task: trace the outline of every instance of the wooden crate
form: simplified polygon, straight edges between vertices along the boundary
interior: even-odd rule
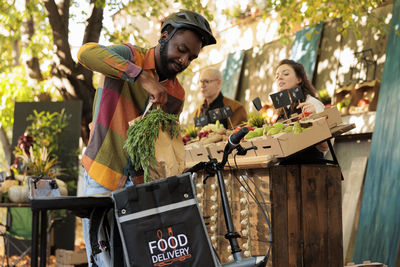
[[[56,253],[56,262],[58,266],[73,265],[77,265],[85,263],[87,263],[87,259],[86,250],[82,250],[76,251],[61,249],[57,249],[55,255]]]
[[[226,187],[228,194],[228,198],[232,208],[231,211],[236,231],[243,236],[238,240],[243,252],[243,256],[246,257],[245,253],[251,253],[251,255],[260,255],[265,254],[269,246],[268,240],[269,230],[265,221],[261,213],[256,206],[255,202],[244,191],[240,189],[240,185],[236,180],[234,176],[240,176],[242,172],[247,174],[252,177],[262,193],[269,207],[269,181],[267,168],[258,168],[256,169],[244,169],[239,172],[224,171],[224,176],[226,183]],[[211,240],[215,245],[214,247],[220,259],[221,263],[232,261],[228,241],[224,236],[226,233],[226,229],[220,197],[218,193],[218,189],[216,177],[212,177],[207,180],[207,184],[203,185],[204,174],[200,173],[197,182],[197,189],[200,196],[199,201],[201,203],[203,215],[209,217],[206,221],[208,222],[207,229],[209,233],[210,239],[215,239],[215,241]],[[249,228],[241,222],[247,219]],[[246,244],[250,244],[251,248],[246,248]],[[249,229],[245,236],[243,231]],[[216,221],[211,220],[212,217],[216,217]],[[271,260],[267,266],[271,266]],[[240,213],[245,210],[246,214]],[[247,201],[243,202],[244,197]],[[254,191],[254,185],[252,185]]]
[[[298,267],[302,266],[313,267],[343,267],[342,225],[341,200],[341,181],[340,168],[336,166],[314,165],[295,165],[293,166],[274,166],[267,168],[260,168],[242,169],[234,172],[224,171],[224,176],[229,200],[231,204],[233,220],[236,231],[243,236],[239,241],[243,254],[248,251],[253,255],[264,255],[269,247],[268,237],[271,230],[273,238],[271,259],[267,266],[280,267]],[[212,222],[207,226],[210,236],[213,236],[216,250],[222,264],[231,261],[230,257],[229,242],[223,237],[226,233],[224,218],[219,195],[217,194],[216,177],[209,178],[206,185],[202,185],[204,175],[200,174],[197,184],[199,198],[204,216],[216,217],[216,221]],[[272,229],[269,229],[265,220],[255,203],[240,187],[234,176],[239,176],[243,174],[252,177],[264,197],[264,205],[266,205],[271,216]],[[248,227],[242,224],[243,220],[248,221]],[[251,248],[245,248],[246,244],[250,244]],[[254,185],[250,186],[255,191]],[[245,197],[248,201],[242,201]]]
[[[255,153],[259,156],[266,155],[272,155],[276,157],[281,158],[289,156],[297,152],[307,148],[320,142],[332,136],[331,132],[328,126],[327,121],[324,117],[314,119],[307,121],[312,124],[307,130],[302,132],[298,134],[294,134],[293,132],[286,133],[282,132],[272,136],[266,136],[258,137],[251,139],[253,145],[257,147],[257,149]]]
[[[270,180],[272,212],[272,231],[273,241],[272,258],[274,267],[293,267],[297,266],[318,267],[338,267],[343,266],[341,199],[341,181],[340,168],[336,166],[314,165],[292,165],[290,166],[274,166],[270,168]]]
[[[387,267],[387,265],[381,263],[368,261],[365,261],[361,264],[356,264],[353,262],[351,262],[347,263],[345,267]]]

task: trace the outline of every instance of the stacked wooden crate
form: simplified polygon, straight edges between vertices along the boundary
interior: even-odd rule
[[[57,249],[56,252],[56,266],[59,267],[73,267],[77,265],[81,265],[87,263],[87,259],[86,250],[82,250],[76,251],[61,249]]]
[[[387,267],[387,265],[381,263],[368,261],[365,261],[361,264],[356,264],[353,262],[351,262],[347,263],[345,267]]]
[[[236,230],[242,237],[239,241],[244,257],[255,255],[265,255],[271,244],[268,240],[272,234],[272,248],[271,259],[268,266],[281,267],[307,266],[312,267],[338,267],[343,265],[341,194],[341,181],[340,168],[336,166],[314,165],[294,165],[292,166],[274,166],[267,168],[242,169],[234,171],[224,171],[224,177],[234,223]],[[203,182],[204,176],[199,175],[196,187],[199,203],[206,220],[208,230],[211,241],[219,256],[222,263],[232,261],[229,244],[225,238],[226,228],[218,190],[218,185],[216,177],[209,178],[204,186]],[[236,180],[235,176],[244,181],[248,175],[252,178],[262,194],[263,199],[258,195],[261,205],[265,206],[271,216],[272,228],[268,227],[266,220],[254,201]],[[256,191],[255,186],[249,182],[252,190]]]

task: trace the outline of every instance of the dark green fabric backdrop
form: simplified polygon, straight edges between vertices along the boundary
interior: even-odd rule
[[[78,156],[73,154],[79,149],[79,141],[81,129],[81,123],[82,101],[66,101],[62,102],[15,102],[14,118],[13,133],[12,146],[15,147],[19,138],[24,132],[27,126],[33,122],[25,120],[29,115],[33,114],[33,110],[37,110],[38,112],[47,111],[51,113],[58,112],[65,108],[65,113],[71,115],[68,121],[68,125],[61,134],[60,141],[63,147],[64,155],[59,155],[59,159],[61,163],[61,167],[65,167],[62,163],[68,160],[76,160],[76,168],[78,168],[79,161]],[[73,250],[74,248],[75,226],[75,216],[68,213],[61,221],[56,221],[54,228],[54,244],[55,249],[59,248]],[[65,177],[69,180],[78,180],[78,177]],[[75,193],[73,192],[69,192],[70,195]],[[62,179],[66,181],[63,176]]]

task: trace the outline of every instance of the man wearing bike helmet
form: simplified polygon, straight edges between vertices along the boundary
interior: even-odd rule
[[[104,74],[104,78],[96,92],[93,108],[93,120],[91,124],[90,140],[82,158],[85,179],[83,193],[87,195],[112,191],[130,185],[143,182],[143,176],[140,172],[133,174],[124,170],[128,162],[128,155],[123,149],[129,122],[142,114],[149,101],[161,104],[164,111],[173,114],[179,114],[182,110],[185,93],[176,76],[188,67],[192,60],[196,59],[202,47],[216,43],[208,22],[204,17],[195,12],[183,10],[170,16],[162,23],[160,41],[155,47],[148,49],[126,44],[105,46],[95,43],[88,43],[82,46],[78,53],[78,61],[88,69]],[[91,250],[89,235],[89,219],[83,219],[83,228],[87,252],[90,266],[94,263],[100,266],[106,266],[106,260],[102,260],[102,253],[95,255]]]

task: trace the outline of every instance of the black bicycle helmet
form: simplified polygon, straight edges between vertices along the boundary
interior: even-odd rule
[[[210,26],[207,20],[203,16],[198,13],[191,11],[185,10],[181,10],[181,11],[173,14],[168,17],[163,23],[161,29],[161,34],[167,26],[167,25],[171,25],[175,30],[170,34],[170,38],[174,34],[176,30],[181,28],[185,28],[193,30],[199,34],[202,40],[202,47],[213,44],[216,44],[216,40],[212,33]]]

